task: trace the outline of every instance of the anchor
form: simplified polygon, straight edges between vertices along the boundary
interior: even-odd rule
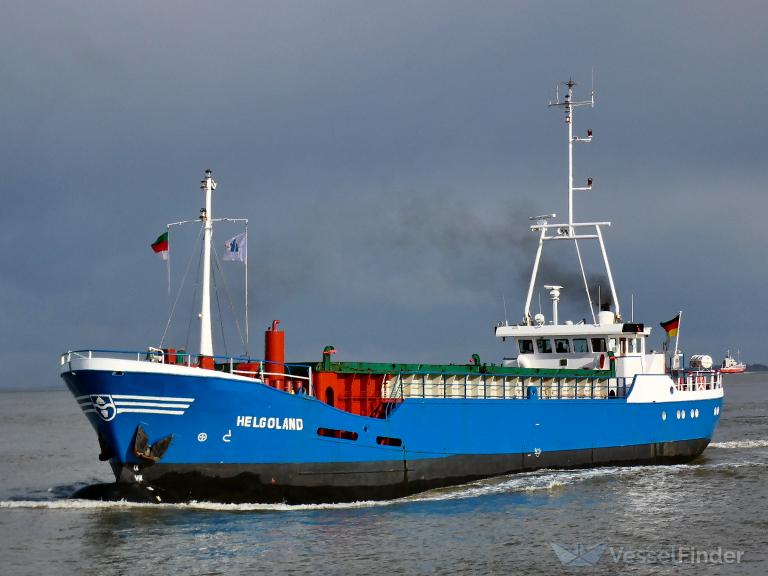
[[[163,456],[170,445],[173,438],[172,434],[165,437],[150,445],[147,435],[141,425],[137,425],[134,442],[134,454],[139,458],[153,463],[159,461]]]

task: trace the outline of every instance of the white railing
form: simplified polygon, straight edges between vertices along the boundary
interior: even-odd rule
[[[233,374],[253,378],[265,382],[265,377],[276,379],[306,381],[309,395],[313,394],[312,366],[304,364],[286,364],[270,361],[239,357],[219,356],[205,357],[210,358],[220,366],[228,366],[228,370],[223,371]],[[68,351],[60,356],[60,365],[64,366],[74,359],[113,358],[131,359],[136,361],[195,367],[199,366],[198,360],[199,356],[190,354],[183,350],[172,351],[151,347],[144,351],[135,351],[95,349]],[[242,364],[259,364],[259,370],[240,370],[236,367]],[[307,369],[307,376],[291,373],[291,368]],[[284,371],[279,372],[270,371],[270,364],[283,367]]]
[[[672,376],[675,383],[675,386],[678,391],[696,391],[717,389],[722,387],[722,374],[718,371],[690,371],[683,373],[679,373]]]
[[[634,380],[630,377],[596,376],[523,375],[504,373],[483,373],[473,372],[449,373],[399,372],[384,380],[382,387],[382,397],[390,400],[412,398],[510,399],[528,399],[535,398],[545,400],[627,398]],[[528,388],[536,388],[534,392]]]
[[[254,371],[240,370],[234,369],[230,366],[230,373],[255,378],[257,374],[262,382],[266,382],[265,377],[274,377],[278,380],[284,379],[289,380],[298,380],[307,382],[309,396],[313,395],[313,389],[312,370],[311,366],[303,365],[291,365],[285,364],[282,366],[299,366],[306,367],[308,371],[308,376],[303,376],[282,372],[272,372],[264,371],[264,362],[259,360],[259,371]]]

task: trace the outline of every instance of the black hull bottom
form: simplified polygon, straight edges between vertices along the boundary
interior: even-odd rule
[[[400,460],[354,463],[199,465],[147,464],[136,470],[133,465],[113,465],[118,480],[117,484],[102,484],[88,487],[77,492],[74,497],[104,500],[122,500],[145,502],[173,502],[206,501],[231,503],[280,502],[293,504],[395,499],[431,489],[461,484],[485,478],[545,468],[559,469],[622,465],[674,464],[688,462],[700,455],[709,443],[709,438],[681,441],[554,452],[499,455],[460,455],[442,458],[406,461]]]

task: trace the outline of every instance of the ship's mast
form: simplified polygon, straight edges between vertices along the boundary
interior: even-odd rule
[[[602,235],[601,226],[610,226],[610,222],[574,222],[573,191],[587,191],[592,189],[592,178],[587,178],[587,185],[583,187],[573,187],[573,143],[590,143],[592,139],[592,129],[588,130],[586,137],[573,136],[573,117],[575,108],[583,106],[595,107],[594,78],[590,100],[575,101],[572,92],[577,83],[570,79],[563,84],[568,88],[561,102],[558,87],[555,101],[550,101],[549,107],[558,106],[563,108],[567,127],[568,149],[568,218],[566,224],[549,224],[548,220],[557,216],[553,214],[533,217],[536,222],[530,229],[540,233],[539,241],[524,311],[524,323],[531,324],[532,320],[530,306],[544,242],[550,240],[574,240],[579,264],[593,320],[596,321],[578,240],[583,239],[593,239],[598,240],[610,286],[616,317],[620,320],[620,308]],[[577,228],[594,227],[594,232],[590,234],[577,233]]]
[[[203,250],[203,263],[201,308],[199,316],[200,322],[200,356],[213,356],[210,291],[211,261],[212,219],[212,193],[216,186],[211,170],[206,170],[205,177],[201,182],[201,188],[205,194],[205,208],[201,211],[200,218],[203,222],[204,229]]]
[[[203,243],[201,305],[198,317],[200,321],[200,344],[199,353],[201,357],[213,357],[211,304],[212,256],[216,256],[212,246],[212,232],[214,223],[229,223],[244,224],[245,228],[243,246],[247,248],[248,219],[238,218],[212,218],[212,194],[218,185],[213,178],[211,170],[206,170],[204,179],[199,184],[205,195],[205,206],[201,208],[198,219],[169,223],[166,228],[170,231],[173,226],[202,223]],[[245,353],[248,354],[249,339],[248,318],[248,262],[247,249],[241,250],[245,257],[235,259],[245,264],[245,337],[240,333],[241,338],[245,346]],[[161,347],[170,326],[181,292],[181,287],[172,308],[161,339]],[[239,332],[240,328],[237,318],[235,320]]]
[[[590,100],[582,101],[575,101],[573,98],[573,89],[576,85],[575,81],[570,79],[563,84],[569,89],[562,102],[559,101],[559,91],[558,98],[555,102],[550,102],[549,106],[562,106],[565,113],[565,122],[568,128],[568,224],[570,236],[574,234],[573,227],[574,222],[573,217],[573,192],[591,190],[592,186],[592,178],[588,179],[586,187],[573,187],[573,144],[577,142],[590,143],[592,140],[592,129],[588,130],[587,137],[573,137],[573,117],[575,108],[588,105],[594,108],[594,89],[593,89]]]

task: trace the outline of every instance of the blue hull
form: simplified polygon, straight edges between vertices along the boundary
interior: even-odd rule
[[[625,398],[556,400],[439,398],[405,399],[385,419],[364,417],[338,410],[310,396],[289,394],[256,381],[244,382],[223,378],[89,370],[61,374],[100,438],[103,459],[109,459],[119,483],[149,487],[154,498],[159,493],[164,500],[271,501],[305,502],[389,498],[491,476],[546,467],[579,467],[618,464],[685,462],[697,457],[706,447],[717,424],[722,398],[674,402],[630,403]],[[136,430],[140,426],[152,444],[172,434],[170,445],[157,463],[135,455]],[[344,431],[341,437],[328,436],[328,431]],[[97,400],[105,405],[102,411],[95,410]]]

